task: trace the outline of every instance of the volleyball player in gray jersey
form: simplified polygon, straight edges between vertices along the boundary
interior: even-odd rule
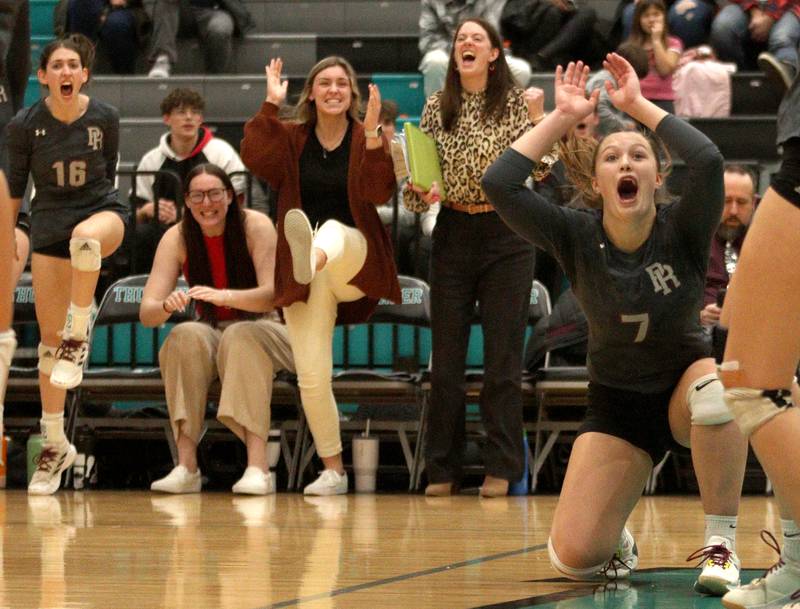
[[[696,556],[704,563],[696,588],[705,593],[722,594],[739,581],[739,561],[735,554],[735,526],[746,458],[746,445],[722,399],[722,388],[702,336],[696,311],[700,306],[711,239],[723,207],[722,157],[714,145],[692,126],[668,114],[641,96],[638,78],[629,63],[614,53],[604,63],[618,84],[605,83],[613,105],[660,136],[686,163],[690,171],[688,187],[679,201],[657,208],[655,196],[664,183],[658,147],[638,131],[607,134],[590,154],[565,158],[571,176],[595,210],[577,210],[555,206],[523,185],[534,165],[569,129],[595,109],[599,89],[587,100],[583,91],[588,70],[580,63],[556,71],[556,110],[514,143],[487,172],[481,185],[503,219],[519,234],[558,258],[589,321],[588,365],[590,376],[588,415],[574,444],[548,543],[552,565],[567,577],[578,579],[627,575],[638,562],[633,538],[624,525],[641,494],[652,468],[674,444],[690,446],[706,515],[706,544]]]
[[[30,494],[51,494],[59,488],[61,473],[74,462],[76,452],[65,436],[63,427],[65,391],[78,385],[82,379],[82,367],[88,354],[91,308],[102,259],[115,251],[122,241],[128,209],[119,202],[114,184],[118,151],[118,111],[80,93],[81,87],[87,82],[94,52],[91,43],[83,36],[73,35],[53,42],[44,48],[37,74],[40,83],[50,89],[46,98],[19,112],[7,127],[9,151],[9,186],[14,212],[18,210],[29,175],[33,177],[36,195],[31,204],[32,276],[41,341],[39,348],[39,376],[43,413],[41,425],[45,440],[39,463],[28,488]]]

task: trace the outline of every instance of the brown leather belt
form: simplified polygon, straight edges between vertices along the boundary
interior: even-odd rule
[[[490,203],[486,203],[466,204],[453,201],[445,201],[441,204],[444,206],[460,212],[472,215],[491,212],[495,211],[493,207]]]

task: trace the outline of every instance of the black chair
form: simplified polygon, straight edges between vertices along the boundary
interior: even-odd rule
[[[371,406],[414,405],[421,415],[420,373],[410,372],[384,371],[376,368],[349,367],[334,374],[332,380],[333,393],[338,403],[367,404]],[[397,327],[404,326],[427,328],[430,324],[430,289],[423,280],[406,276],[398,276],[403,300],[396,304],[381,300],[372,316],[366,323],[370,344],[373,340],[372,330],[379,324],[392,325],[393,337]],[[411,488],[415,479],[417,464],[421,453],[420,428],[422,419],[420,415],[416,420],[370,420],[370,433],[396,433],[402,448]],[[298,487],[302,481],[302,474],[310,463],[314,450],[313,441],[307,432],[297,482]],[[355,421],[341,421],[341,431],[360,431],[365,428],[365,420]],[[409,439],[409,432],[416,437],[413,448]]]
[[[165,328],[144,329],[139,323],[139,310],[147,275],[135,275],[117,281],[109,287],[99,307],[93,333],[93,361],[102,355],[103,365],[89,365],[84,373],[84,380],[78,390],[80,404],[134,401],[164,401],[164,386],[157,360],[159,344],[169,330]],[[114,437],[151,437],[154,432],[163,433],[168,442],[174,461],[177,462],[177,451],[168,418],[126,417],[90,417],[80,416],[77,424],[94,432]],[[273,384],[272,405],[291,405],[293,417],[300,418],[296,427],[302,432],[305,426],[296,385],[291,378],[280,376]],[[290,448],[286,434],[281,433],[281,442],[290,481],[294,476],[298,459],[297,448]],[[190,306],[185,313],[174,313],[167,322],[171,324],[194,319],[194,311]],[[216,381],[209,390],[209,401],[215,402],[219,400],[220,384]],[[224,427],[215,420],[207,420],[207,429],[220,430]],[[116,341],[128,342],[127,349],[114,345]],[[182,278],[178,284],[179,289],[189,289]]]

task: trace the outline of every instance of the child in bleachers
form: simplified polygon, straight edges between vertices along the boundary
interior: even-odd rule
[[[644,97],[668,112],[674,113],[675,94],[672,83],[673,74],[677,69],[680,56],[684,46],[679,38],[670,35],[666,21],[667,13],[663,0],[639,0],[635,8],[631,34],[628,40],[643,47],[648,52],[649,72],[641,81],[641,90]]]

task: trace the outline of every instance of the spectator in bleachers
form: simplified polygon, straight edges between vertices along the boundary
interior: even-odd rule
[[[527,61],[534,72],[550,71],[557,65],[580,59],[587,60],[591,51],[591,41],[597,16],[596,11],[588,6],[580,6],[573,0],[506,0],[500,19],[500,33],[509,44],[514,55]]]
[[[675,92],[672,83],[673,75],[677,69],[683,46],[680,38],[670,35],[666,21],[667,14],[663,0],[638,0],[634,13],[632,29],[628,42],[641,46],[648,54],[649,71],[640,82],[643,96],[668,112],[674,113]]]
[[[81,33],[98,44],[98,51],[102,52],[108,59],[114,72],[121,74],[134,74],[139,50],[143,47],[152,25],[148,14],[144,7],[142,0],[60,0],[60,7],[56,9],[56,21],[53,26],[57,34]]]
[[[667,0],[666,4],[668,8],[667,15],[668,26],[671,33],[681,39],[684,48],[690,48],[707,43],[712,21],[716,12],[716,3],[712,0]],[[627,39],[630,35],[634,21],[634,14],[636,6],[638,0],[633,0],[624,6],[621,16],[622,34],[623,39]]]
[[[756,65],[785,89],[790,86],[798,68],[798,45],[800,41],[800,3],[796,0],[770,0],[763,2],[752,0],[731,0],[716,16],[712,24],[710,41],[721,61],[735,62],[740,70],[754,69]]]
[[[170,228],[162,238],[141,300],[140,319],[146,327],[162,326],[175,311],[184,311],[193,299],[200,319],[173,326],[158,355],[174,439],[178,449],[178,464],[167,476],[152,483],[151,490],[172,493],[192,493],[201,491],[201,475],[197,461],[197,447],[202,435],[210,385],[219,377],[222,384],[217,416],[247,447],[247,469],[232,489],[234,493],[263,495],[275,492],[275,480],[267,465],[267,451],[273,376],[277,371],[294,369],[287,332],[273,308],[276,231],[269,217],[238,205],[233,183],[224,169],[208,162],[194,166],[183,181],[187,211],[179,224]],[[189,291],[175,290],[179,276],[186,276]]]
[[[752,171],[744,166],[735,164],[729,164],[725,166],[724,181],[725,203],[720,223],[712,240],[710,258],[706,276],[703,307],[700,313],[701,322],[705,326],[711,326],[719,322],[721,312],[720,291],[726,290],[737,265],[742,245],[755,208],[756,200],[756,178]]]
[[[419,23],[420,30],[419,47],[422,58],[419,68],[424,78],[424,89],[426,97],[441,89],[445,84],[445,78],[448,71],[451,52],[451,44],[458,24],[465,19],[471,17],[484,19],[497,30],[504,2],[496,0],[421,0],[421,13]],[[526,60],[513,56],[506,50],[506,60],[512,75],[520,86],[525,87],[529,83],[531,75],[531,67]]]
[[[109,257],[121,244],[129,208],[120,202],[115,186],[118,157],[119,119],[116,109],[80,93],[89,78],[94,52],[91,42],[80,34],[51,42],[43,49],[37,74],[40,83],[48,88],[48,95],[34,105],[19,112],[7,127],[10,163],[9,183],[13,209],[18,210],[31,174],[37,194],[32,202],[32,271],[41,341],[39,348],[39,380],[43,413],[41,425],[45,440],[40,459],[27,491],[32,494],[52,494],[58,489],[62,472],[73,464],[77,451],[64,434],[64,407],[66,390],[79,386],[88,352],[94,293],[103,257]]]
[[[401,297],[390,239],[375,209],[386,202],[397,187],[388,143],[381,134],[379,119],[381,103],[377,85],[369,84],[369,98],[363,124],[359,119],[360,95],[354,70],[346,60],[336,56],[324,58],[311,69],[297,103],[294,121],[281,121],[277,115],[286,98],[288,82],[281,81],[282,59],[272,59],[266,69],[266,100],[257,114],[246,123],[241,148],[242,159],[254,175],[267,181],[278,194],[278,240],[275,277],[275,307],[282,307],[295,359],[302,403],[324,470],[303,492],[308,495],[335,495],[347,493],[348,481],[343,464],[338,410],[332,389],[334,325],[365,322],[383,297],[397,303]]]
[[[244,199],[246,186],[245,168],[238,154],[233,147],[224,140],[214,137],[211,131],[203,125],[205,101],[199,93],[190,89],[178,88],[173,90],[162,100],[160,108],[164,122],[170,130],[162,135],[158,146],[147,152],[138,164],[137,171],[147,172],[164,171],[170,175],[139,174],[130,200],[136,208],[136,223],[133,243],[132,268],[133,273],[145,273],[149,272],[158,243],[167,229],[180,219],[180,188],[189,172],[196,166],[205,163],[212,163],[219,166],[231,176],[237,198],[241,203]]]
[[[681,200],[657,207],[656,201],[664,179],[661,146],[639,131],[615,132],[598,141],[592,153],[564,161],[577,163],[571,173],[591,210],[574,210],[556,207],[525,187],[526,177],[539,160],[570,128],[594,110],[600,91],[586,99],[585,87],[589,69],[580,63],[556,70],[555,89],[556,109],[518,140],[488,169],[481,183],[505,222],[528,240],[543,247],[560,260],[588,322],[589,408],[574,444],[553,520],[548,548],[553,569],[571,579],[585,581],[628,576],[637,567],[638,555],[633,536],[625,525],[655,466],[678,444],[691,449],[706,518],[704,545],[695,555],[703,564],[696,586],[707,593],[720,595],[739,582],[739,560],[735,553],[737,517],[747,455],[747,445],[723,401],[722,388],[698,319],[711,238],[723,208],[722,157],[715,145],[699,131],[643,97],[633,67],[619,55],[609,54],[604,65],[614,78],[606,85],[613,104],[656,135],[690,167],[691,173]]]
[[[486,19],[468,18],[454,32],[445,87],[427,99],[419,127],[436,141],[444,184],[436,184],[426,192],[414,184],[404,191],[404,205],[419,213],[440,200],[442,189],[446,194],[434,228],[431,261],[432,384],[426,429],[425,461],[429,481],[427,495],[449,495],[457,491],[461,481],[465,442],[465,407],[464,378],[469,334],[478,301],[484,340],[484,381],[480,399],[481,416],[488,436],[483,452],[485,472],[481,495],[487,497],[505,496],[510,482],[516,482],[522,476],[525,456],[522,433],[521,359],[534,267],[534,248],[515,234],[499,218],[479,184],[484,171],[513,140],[542,118],[540,106],[532,116],[523,90],[514,83],[497,30]]]
[[[156,0],[153,15],[154,25],[150,57],[152,64],[148,76],[152,78],[169,78],[173,65],[178,61],[177,46],[178,34],[198,37],[205,61],[205,70],[210,73],[217,74],[225,73],[231,69],[234,35],[242,36],[254,28],[254,24],[251,16],[242,0]]]

